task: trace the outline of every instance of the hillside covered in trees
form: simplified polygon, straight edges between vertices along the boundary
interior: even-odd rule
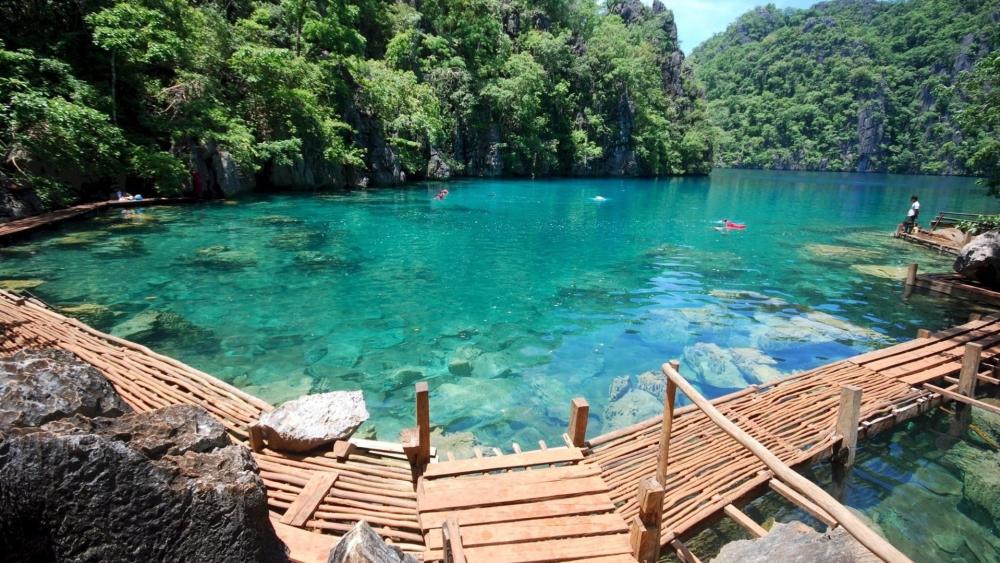
[[[174,194],[199,182],[210,192],[227,193],[255,185],[263,188],[363,186],[451,176],[650,175],[705,173],[709,169],[711,145],[699,92],[677,46],[673,16],[660,2],[614,1],[603,7],[589,0],[396,0],[30,0],[0,3],[0,134],[2,195],[11,210],[58,205],[119,189]]]
[[[891,2],[868,0],[834,0],[803,10],[780,10],[771,5],[748,12],[725,30],[699,46],[692,54],[696,75],[705,86],[711,122],[720,129],[715,164],[732,167],[939,174],[989,174],[997,169],[999,123],[989,123],[972,115],[988,106],[977,105],[990,90],[986,73],[987,59],[1000,45],[1000,3],[996,0],[910,0]]]

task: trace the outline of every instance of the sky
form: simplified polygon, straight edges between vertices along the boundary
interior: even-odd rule
[[[726,27],[741,15],[757,6],[772,3],[781,8],[787,7],[806,8],[816,3],[820,0],[661,0],[675,14],[680,44],[683,51],[688,55],[699,44],[716,33],[724,31]],[[647,4],[651,4],[653,0],[643,0]]]

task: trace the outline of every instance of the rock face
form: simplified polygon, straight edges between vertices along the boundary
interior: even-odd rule
[[[827,563],[875,563],[880,561],[840,527],[831,533],[822,534],[800,522],[794,521],[790,523],[776,523],[767,535],[760,539],[735,541],[724,546],[711,563],[769,563],[777,561],[785,563],[809,563],[820,561]]]
[[[341,538],[331,551],[327,563],[417,563],[417,559],[403,553],[399,548],[387,545],[381,537],[365,522],[361,521],[356,524],[353,529]]]
[[[962,275],[992,287],[1000,287],[1000,232],[992,231],[979,235],[963,247],[953,266],[954,270]]]
[[[254,178],[241,172],[231,154],[218,148],[213,142],[206,144],[193,146],[190,152],[191,163],[198,172],[201,178],[205,195],[216,197],[227,197],[252,190],[255,185]]]
[[[436,149],[431,149],[430,157],[428,161],[425,178],[429,180],[443,180],[448,179],[452,176],[451,168],[444,159],[442,154]]]
[[[335,441],[348,438],[369,417],[361,390],[348,392],[340,391],[305,396],[285,403],[276,409],[262,415],[259,423],[264,437],[272,449],[296,452],[304,452]]]
[[[12,186],[8,187],[0,186],[0,222],[4,222],[22,218],[40,213],[44,210],[44,206],[35,192],[29,189]]]
[[[39,426],[47,422],[78,414],[89,417],[104,416],[119,416],[133,411],[121,398],[102,374],[91,366],[79,360],[72,354],[62,350],[50,349],[46,350],[23,350],[11,358],[0,360],[0,428],[27,427]]]
[[[5,438],[0,446],[0,548],[8,561],[136,561],[159,560],[198,561],[288,561],[283,547],[269,524],[265,491],[255,463],[247,448],[231,445],[223,427],[200,407],[176,406],[113,418],[89,418],[78,415],[53,421],[36,428],[4,428]]]

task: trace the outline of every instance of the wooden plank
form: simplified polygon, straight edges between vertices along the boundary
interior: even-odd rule
[[[271,520],[272,525],[278,537],[288,548],[288,555],[290,560],[295,563],[326,563],[331,550],[338,540],[335,536],[310,532],[282,523],[272,515]]]
[[[862,389],[854,385],[842,385],[836,425],[836,431],[842,437],[840,449],[845,450],[839,458],[839,462],[846,467],[853,466],[855,458],[860,417],[860,411],[862,399]]]
[[[567,432],[571,445],[579,448],[584,446],[589,413],[589,403],[583,398],[578,397],[571,400],[571,409]]]
[[[537,465],[559,463],[575,463],[583,460],[583,454],[578,448],[551,448],[544,450],[537,450],[524,453],[478,459],[463,460],[433,464],[427,468],[424,474],[424,478],[433,478],[466,474],[471,473],[495,471],[504,469]]]
[[[573,563],[636,563],[635,558],[629,555],[613,555],[609,556],[592,557],[577,559],[568,560]]]
[[[524,520],[511,522],[484,524],[473,526],[467,525],[461,527],[462,542],[465,547],[534,541],[574,537],[580,537],[607,534],[621,534],[629,531],[621,517],[613,513],[586,515],[574,515]],[[432,529],[426,535],[426,548],[434,550],[443,548],[440,534],[436,533],[436,529]]]
[[[440,491],[434,494],[418,493],[418,510],[422,512],[482,507],[506,504],[539,501],[607,491],[607,486],[600,477],[587,477],[583,478],[538,484],[513,484],[503,487],[489,487],[475,484],[471,487],[449,491]]]
[[[442,547],[444,563],[466,563],[466,559],[464,551],[464,534],[457,522],[453,519],[448,519],[441,530]]]
[[[281,518],[281,523],[293,526],[300,527],[306,523],[310,518],[329,491],[338,477],[338,472],[316,472],[308,481],[294,501]]]
[[[612,511],[616,508],[607,492],[595,494],[580,495],[572,498],[554,499],[544,501],[492,507],[487,510],[478,508],[449,511],[421,511],[419,515],[420,523],[423,530],[441,527],[446,518],[453,514],[462,527],[480,524],[509,522],[530,519],[563,516],[570,514],[588,514]]]
[[[724,513],[732,519],[754,537],[759,538],[766,535],[767,531],[734,505],[729,504],[724,507]]]
[[[970,343],[965,346],[959,377],[958,392],[963,395],[974,398],[975,394],[976,378],[980,368],[981,359],[983,347],[979,344],[974,343]]]
[[[576,465],[537,469],[530,471],[521,471],[509,473],[468,476],[463,476],[449,479],[423,480],[421,485],[427,494],[432,494],[460,489],[466,489],[471,486],[477,487],[506,486],[510,484],[522,484],[541,483],[597,476],[600,475],[600,468],[591,464],[580,464]]]
[[[934,334],[930,342],[926,339],[919,339],[876,350],[848,358],[849,362],[860,365],[866,365],[871,362],[895,356],[924,347],[936,341],[942,341],[964,337],[972,331],[995,328],[991,326],[996,323],[998,319],[993,317],[989,317],[982,320],[957,326]]]
[[[496,562],[515,561],[523,563],[563,562],[586,557],[627,555],[630,551],[626,534],[551,540],[535,542],[485,546],[466,548],[465,553],[468,561],[485,561]]]

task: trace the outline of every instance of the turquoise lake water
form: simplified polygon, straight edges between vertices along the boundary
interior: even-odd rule
[[[261,195],[226,202],[114,212],[60,226],[0,249],[0,287],[26,287],[49,303],[101,329],[149,345],[276,403],[307,393],[363,388],[372,419],[360,433],[393,441],[413,420],[413,384],[424,379],[431,385],[431,421],[449,436],[434,443],[467,456],[472,440],[509,451],[511,440],[533,450],[538,440],[560,444],[571,398],[585,396],[591,404],[589,437],[659,413],[662,408],[648,373],[670,358],[680,358],[683,373],[708,396],[716,396],[912,337],[918,328],[937,329],[963,322],[973,309],[966,303],[924,293],[903,300],[901,281],[906,264],[918,261],[923,271],[948,271],[952,259],[889,238],[916,192],[922,198],[924,227],[939,210],[990,211],[998,207],[973,180],[958,178],[716,170],[710,177],[661,180],[455,180],[445,201],[433,200],[442,183],[342,193]],[[954,489],[961,474],[928,445],[944,423],[936,419],[866,444],[844,500],[878,522],[884,533],[919,561],[996,561],[996,527]],[[960,512],[960,516],[911,522],[915,501],[928,515]],[[903,486],[946,489],[947,497],[909,495]],[[748,224],[746,230],[720,232],[712,228],[723,218]],[[935,549],[927,549],[928,533],[934,533]]]
[[[488,446],[560,441],[572,396],[584,396],[591,402],[590,436],[657,413],[660,408],[637,376],[677,357],[692,381],[711,397],[912,336],[918,327],[939,328],[964,320],[969,311],[962,303],[918,295],[904,302],[898,278],[905,264],[918,261],[924,270],[948,270],[950,259],[889,238],[915,192],[922,197],[925,226],[938,210],[988,210],[996,206],[971,179],[719,170],[706,178],[638,180],[455,181],[446,200],[434,201],[440,183],[333,194],[262,195],[223,203],[115,212],[62,226],[3,250],[0,279],[28,280],[36,294],[102,329],[152,346],[276,403],[309,392],[362,388],[372,417],[368,432],[390,440],[413,421],[412,391],[415,381],[430,381],[432,422],[448,432],[469,431]],[[712,227],[722,217],[749,225],[745,231],[719,232]]]

